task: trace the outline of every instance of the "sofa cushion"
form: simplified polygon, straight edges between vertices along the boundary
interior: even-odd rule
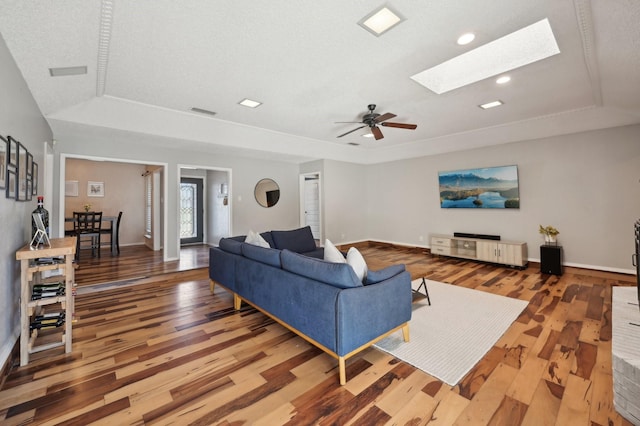
[[[246,243],[241,243],[242,252],[243,256],[250,259],[272,266],[279,268],[281,267],[280,254],[280,250],[274,249]]]
[[[254,230],[250,230],[248,233],[246,238],[244,242],[250,244],[261,247],[268,248],[270,247],[269,243],[259,234],[258,233],[253,231]]]
[[[310,226],[297,229],[286,231],[271,231],[271,235],[274,243],[274,248],[282,250],[285,249],[299,253],[309,252],[317,249]]]
[[[362,283],[356,275],[352,267],[345,263],[339,263],[329,262],[319,259],[309,257],[284,249],[281,254],[282,269],[305,277],[341,288],[346,288],[361,287]]]
[[[392,265],[377,271],[368,270],[367,275],[364,282],[365,285],[369,285],[378,283],[393,277],[405,271],[405,264],[395,264],[397,265]]]
[[[329,239],[325,239],[325,248],[324,253],[323,260],[331,262],[342,263],[346,263],[347,261],[344,256],[335,246]]]
[[[352,247],[348,250],[346,259],[348,264],[353,268],[356,275],[360,280],[360,281],[364,281],[367,275],[367,265],[365,260],[361,253],[354,247]]]
[[[219,243],[219,248],[224,251],[232,253],[241,255],[242,253],[241,245],[244,240],[244,235],[240,241],[238,237],[230,238],[222,238]]]

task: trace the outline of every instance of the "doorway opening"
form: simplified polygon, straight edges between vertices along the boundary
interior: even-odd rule
[[[218,168],[206,168],[198,166],[179,165],[179,186],[178,201],[179,205],[177,223],[179,235],[179,251],[182,246],[200,244],[217,245],[220,239],[231,235],[231,170]]]
[[[322,240],[322,211],[321,188],[321,176],[320,172],[300,174],[300,222],[301,226],[310,226],[314,238],[318,245]]]

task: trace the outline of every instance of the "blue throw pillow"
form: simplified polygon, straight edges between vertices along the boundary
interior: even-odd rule
[[[281,254],[282,269],[305,277],[341,288],[346,288],[361,287],[362,285],[351,266],[345,263],[335,263],[305,256],[285,249]]]
[[[404,272],[406,268],[404,264],[399,264],[387,267],[378,271],[368,270],[367,273],[364,284],[367,285],[374,284],[388,279],[393,277],[398,274]]]
[[[286,249],[299,253],[303,253],[313,251],[317,248],[313,235],[309,226],[297,229],[286,231],[271,231],[271,236],[275,245],[274,247],[281,250]]]

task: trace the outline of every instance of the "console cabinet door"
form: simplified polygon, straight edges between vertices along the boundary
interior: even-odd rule
[[[510,265],[519,266],[523,264],[522,253],[522,249],[520,245],[510,244],[497,244],[498,248],[498,262],[504,264]]]
[[[498,262],[498,243],[491,241],[476,241],[476,256],[478,260],[490,262]]]

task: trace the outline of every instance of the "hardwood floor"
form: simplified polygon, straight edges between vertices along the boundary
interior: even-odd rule
[[[347,361],[347,385],[339,386],[336,361],[255,310],[245,306],[238,312],[233,311],[231,295],[219,287],[210,295],[207,269],[175,271],[138,280],[139,284],[77,295],[72,354],[64,354],[56,349],[33,356],[33,362],[24,367],[14,367],[0,390],[0,420],[5,424],[123,424],[268,425],[346,424],[445,425],[630,425],[613,409],[611,365],[611,286],[634,284],[634,276],[568,268],[562,277],[540,274],[535,264],[522,271],[486,264],[431,256],[423,251],[375,245],[359,247],[371,269],[404,262],[414,278],[422,277],[530,301],[528,307],[490,351],[458,385],[452,387],[372,347]],[[139,270],[142,266],[134,262],[129,268]],[[110,276],[109,281],[127,280]]]
[[[153,251],[142,245],[121,247],[121,253],[117,256],[112,256],[108,249],[102,249],[101,257],[91,257],[90,252],[82,251],[75,273],[76,283],[78,287],[111,282],[129,281],[133,283],[156,275],[208,267],[208,245],[193,245],[181,247],[179,260],[163,262],[163,251]]]

